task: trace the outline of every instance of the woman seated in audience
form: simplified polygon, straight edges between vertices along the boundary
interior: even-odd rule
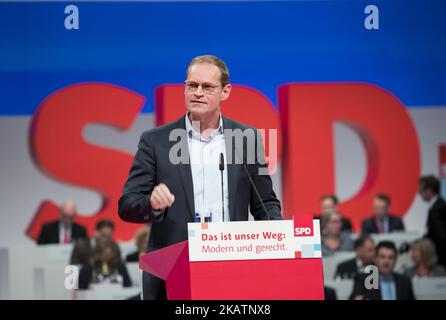
[[[147,250],[147,245],[150,231],[150,227],[144,226],[144,227],[138,230],[135,236],[135,242],[137,249],[138,250],[132,253],[131,253],[126,256],[126,262],[138,262],[141,255],[145,254]]]
[[[328,212],[323,214],[321,218],[322,231],[321,246],[322,252],[322,256],[325,257],[330,256],[337,252],[344,251],[354,251],[354,246],[353,241],[350,236],[350,232],[342,231],[342,219],[340,215],[336,212]]]
[[[91,241],[87,238],[80,238],[75,241],[75,242],[71,256],[70,260],[70,264],[72,265],[76,265],[80,266],[91,263],[92,254],[92,250],[90,242]]]
[[[102,236],[96,240],[96,243],[90,263],[83,264],[79,273],[79,289],[89,289],[90,284],[109,283],[120,283],[124,287],[129,287],[132,285],[126,266],[121,260],[119,247],[109,236]]]
[[[414,266],[411,267],[405,270],[404,274],[411,278],[431,277],[442,276],[446,276],[446,269],[442,266],[437,263],[437,257],[434,243],[430,240],[426,238],[422,238],[414,241],[411,245],[410,253]]]

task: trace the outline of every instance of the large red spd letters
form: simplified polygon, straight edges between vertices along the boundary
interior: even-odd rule
[[[222,104],[222,112],[225,116],[260,129],[265,129],[264,142],[269,169],[272,173],[281,163],[283,204],[283,212],[286,218],[301,214],[317,214],[319,207],[319,199],[322,194],[335,193],[334,122],[345,124],[357,134],[363,143],[367,161],[366,177],[361,187],[353,197],[340,204],[340,211],[352,220],[355,230],[359,229],[361,220],[370,214],[371,200],[377,192],[389,193],[393,199],[392,212],[402,217],[409,208],[416,194],[420,167],[419,143],[414,125],[408,113],[402,104],[394,95],[379,87],[363,83],[323,83],[311,84],[290,83],[278,88],[278,112],[267,97],[254,88],[234,84],[230,99]],[[64,88],[51,94],[43,101],[34,115],[29,134],[29,148],[36,166],[49,177],[64,183],[97,192],[102,197],[102,207],[93,215],[87,216],[80,213],[76,220],[85,225],[91,235],[98,220],[106,218],[116,222],[116,240],[129,241],[139,226],[120,222],[117,212],[117,203],[129,170],[133,155],[86,141],[83,136],[85,126],[95,123],[114,127],[119,130],[128,130],[140,113],[147,98],[125,88],[105,83],[81,83]],[[157,88],[154,94],[155,124],[160,125],[177,119],[185,114],[183,85],[167,84]],[[50,199],[42,202],[26,231],[28,236],[35,239],[40,231],[41,225],[58,217],[58,205]]]

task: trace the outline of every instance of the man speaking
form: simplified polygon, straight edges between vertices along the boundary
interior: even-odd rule
[[[221,116],[221,102],[229,98],[231,90],[228,70],[225,63],[215,56],[206,55],[194,58],[188,66],[184,92],[187,111],[185,116],[174,122],[144,132],[141,136],[137,151],[119,202],[119,216],[125,221],[137,223],[152,223],[147,252],[153,251],[182,241],[187,240],[187,223],[197,221],[247,221],[249,210],[255,220],[282,220],[280,203],[273,190],[271,178],[267,171],[262,141],[255,129]],[[143,299],[166,299],[166,290],[164,281],[150,274],[143,272]]]

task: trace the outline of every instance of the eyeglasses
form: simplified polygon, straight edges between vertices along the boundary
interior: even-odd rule
[[[193,93],[197,91],[200,86],[201,85],[202,91],[207,94],[213,94],[215,93],[217,88],[221,86],[222,85],[218,85],[209,83],[204,83],[200,84],[195,82],[193,82],[185,81],[186,91],[190,93]]]

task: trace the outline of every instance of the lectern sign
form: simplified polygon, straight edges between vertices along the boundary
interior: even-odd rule
[[[319,220],[313,220],[311,216],[295,216],[293,220],[255,221],[222,222],[200,223],[188,223],[189,261],[255,260],[274,259],[317,258],[321,257],[320,231]]]
[[[292,220],[272,221],[257,221],[188,223],[188,240],[150,252],[140,258],[140,265],[142,269],[166,281],[168,299],[183,300],[192,299],[204,300],[269,300],[324,299],[323,268],[321,254],[319,220],[314,220],[311,215],[297,215]]]

